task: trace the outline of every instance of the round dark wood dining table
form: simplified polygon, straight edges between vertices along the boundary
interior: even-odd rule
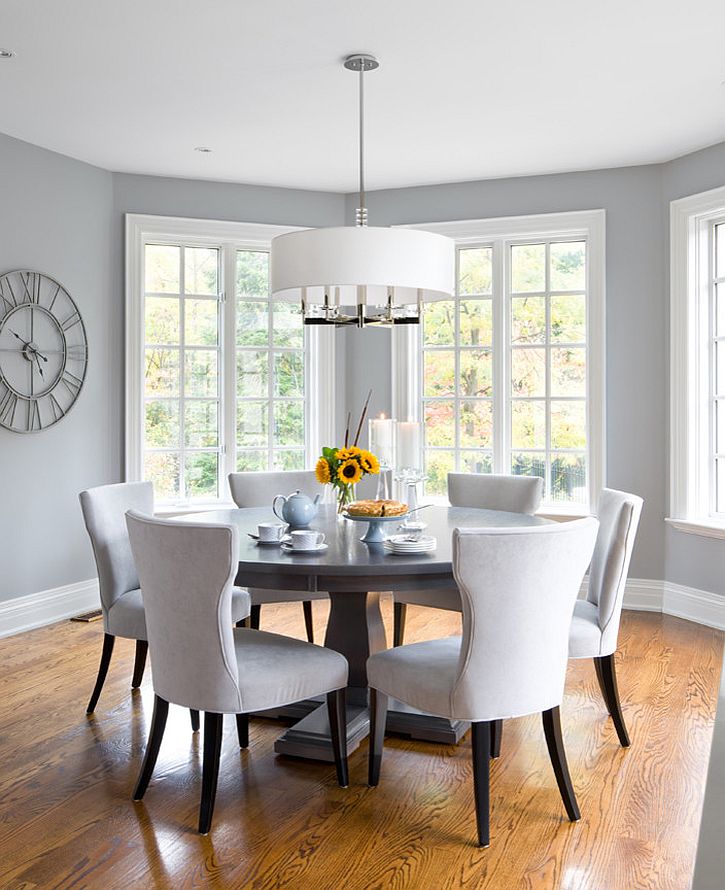
[[[455,527],[522,527],[546,524],[549,520],[528,515],[483,509],[431,506],[421,512],[419,518],[429,524],[424,533],[437,537],[437,550],[426,554],[391,555],[382,544],[364,544],[360,539],[368,526],[336,516],[333,504],[322,506],[310,527],[324,533],[328,547],[323,553],[291,554],[275,544],[259,544],[251,537],[260,522],[276,521],[271,508],[225,509],[183,516],[182,522],[231,525],[239,528],[239,559],[236,584],[245,587],[298,591],[324,591],[330,594],[331,606],[324,644],[346,656],[350,669],[347,696],[348,751],[352,752],[369,733],[366,662],[369,655],[388,647],[380,607],[381,592],[412,590],[438,590],[456,587],[452,569],[452,533]],[[325,761],[333,761],[326,707],[322,700],[312,699],[270,712],[264,712],[264,716],[297,720],[275,743],[275,752]],[[469,724],[428,715],[396,701],[391,700],[386,731],[433,742],[456,743],[465,732]],[[390,522],[385,530],[394,534],[398,524]]]

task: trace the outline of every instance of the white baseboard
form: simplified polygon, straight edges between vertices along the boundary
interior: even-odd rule
[[[667,581],[665,586],[663,611],[667,614],[682,618],[725,631],[725,597],[710,592],[688,587]]]
[[[56,622],[100,607],[99,589],[97,578],[84,581],[19,597],[0,603],[0,637],[8,636]]]
[[[681,618],[725,631],[725,596],[661,580],[631,578],[627,580],[623,607],[629,610],[657,612]],[[585,578],[580,593],[581,598],[586,598],[587,578]]]

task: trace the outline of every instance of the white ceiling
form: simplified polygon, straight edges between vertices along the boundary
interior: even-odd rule
[[[724,0],[498,0],[203,0],[1,0],[0,46],[15,50],[15,59],[0,62],[0,131],[112,170],[340,191],[356,190],[357,76],[341,68],[341,58],[353,51],[374,52],[382,67],[367,76],[368,188],[375,188],[658,162],[725,139],[725,57],[722,52],[725,17]],[[193,151],[199,145],[212,147],[212,155]]]

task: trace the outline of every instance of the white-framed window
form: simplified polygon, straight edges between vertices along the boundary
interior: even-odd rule
[[[671,202],[670,224],[671,282],[670,396],[670,523],[681,530],[716,537],[725,537],[725,187]]]
[[[334,427],[331,365],[334,361],[334,338],[329,330],[303,328],[298,305],[270,299],[269,290],[269,250],[272,237],[292,229],[288,227],[127,215],[126,400],[126,478],[153,480],[157,505],[170,509],[228,502],[227,473],[238,470],[299,469],[310,466],[322,442]]]
[[[426,305],[421,329],[394,331],[394,398],[396,415],[415,417],[424,421],[424,464],[428,497],[445,497],[448,471],[536,474],[544,479],[544,506],[548,512],[581,513],[594,507],[604,476],[604,210],[419,226],[451,237],[456,241],[457,274],[455,299]],[[415,381],[406,385],[402,380],[405,364],[414,369]]]

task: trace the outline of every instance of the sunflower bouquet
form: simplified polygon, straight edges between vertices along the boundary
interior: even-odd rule
[[[370,393],[362,412],[353,444],[348,447],[349,431],[349,414],[344,447],[323,447],[322,454],[316,464],[315,470],[317,481],[323,485],[331,485],[336,493],[338,512],[342,513],[355,498],[354,487],[365,475],[377,475],[380,471],[379,459],[371,452],[361,448],[357,444],[370,398]]]

